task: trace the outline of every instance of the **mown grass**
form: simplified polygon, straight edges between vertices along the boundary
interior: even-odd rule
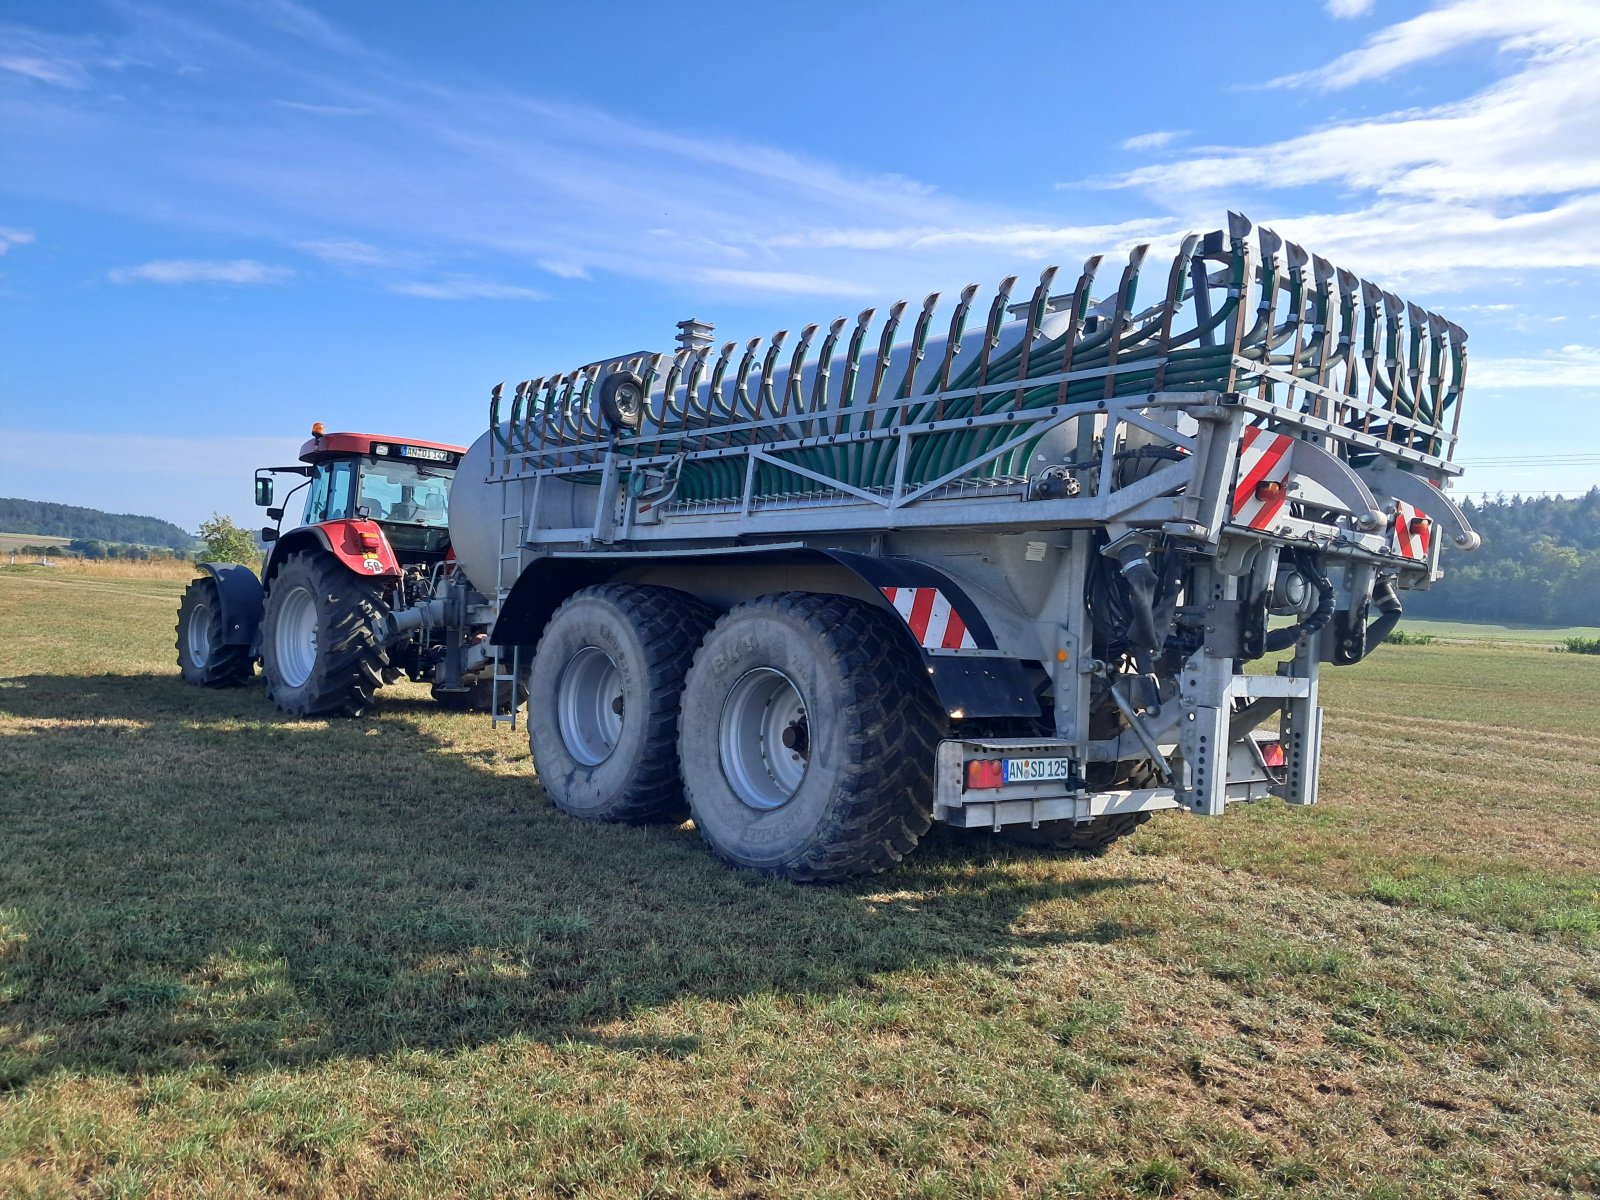
[[[538,795],[520,739],[432,706],[421,689],[399,689],[377,718],[290,722],[255,689],[206,694],[181,685],[169,660],[178,581],[50,577],[0,574],[0,1195],[12,1196],[1386,1196],[1587,1195],[1600,1185],[1600,957],[1593,797],[1600,767],[1595,660],[1512,648],[1387,647],[1360,669],[1330,674],[1325,805],[1304,813],[1266,802],[1212,823],[1168,814],[1100,860],[1040,857],[945,833],[898,874],[844,888],[802,888],[721,868],[688,829],[585,827],[553,813]]]
[[[1600,637],[1600,626],[1573,626],[1565,627],[1530,625],[1517,625],[1407,618],[1402,623],[1401,630],[1419,633],[1450,641],[1538,643],[1548,645],[1558,645],[1572,637]]]

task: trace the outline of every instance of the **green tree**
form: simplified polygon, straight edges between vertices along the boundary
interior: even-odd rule
[[[251,532],[238,526],[228,517],[215,513],[209,519],[201,523],[197,534],[203,544],[196,561],[234,562],[252,566],[259,566],[259,555]]]

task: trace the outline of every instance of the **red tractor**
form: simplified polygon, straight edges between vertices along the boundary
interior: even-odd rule
[[[246,565],[210,562],[187,588],[177,613],[177,659],[186,682],[211,687],[239,685],[251,678],[259,658],[271,700],[283,711],[297,715],[360,714],[371,705],[376,688],[404,677],[432,683],[434,697],[451,708],[489,707],[494,666],[484,635],[490,622],[488,600],[472,590],[456,569],[447,524],[450,484],[465,449],[441,443],[363,433],[325,433],[318,422],[300,452],[300,465],[257,468],[254,498],[275,524],[262,528],[261,538],[269,547],[260,580]],[[274,506],[274,474],[304,477]],[[305,489],[301,520],[284,530],[287,502]]]

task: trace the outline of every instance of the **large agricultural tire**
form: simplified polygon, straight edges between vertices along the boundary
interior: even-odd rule
[[[247,646],[226,643],[219,589],[214,578],[206,574],[190,582],[180,602],[175,630],[177,657],[183,679],[188,683],[205,687],[224,687],[241,685],[253,675],[254,663]]]
[[[696,827],[713,851],[731,864],[800,881],[833,882],[887,870],[914,849],[931,824],[935,753],[946,720],[921,658],[894,617],[853,597],[784,592],[740,604],[719,621],[698,652],[685,686],[680,742],[685,788]]]
[[[636,823],[682,820],[686,813],[676,748],[683,682],[696,648],[714,621],[713,611],[693,595],[669,588],[608,584],[581,589],[568,598],[548,622],[534,655],[528,689],[529,748],[545,792],[560,810],[585,820]]]
[[[337,715],[360,716],[371,708],[390,660],[375,630],[388,610],[379,584],[356,575],[331,556],[319,551],[300,551],[289,556],[273,577],[266,599],[260,652],[270,699],[284,712],[304,716]]]
[[[1014,843],[1036,849],[1093,856],[1105,853],[1113,842],[1130,835],[1152,817],[1149,811],[1104,815],[1082,824],[1069,820],[1042,821],[1037,828],[1021,825],[1003,827],[998,836]]]

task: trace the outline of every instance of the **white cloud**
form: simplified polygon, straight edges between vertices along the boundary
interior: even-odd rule
[[[1245,207],[1300,240],[1383,279],[1465,280],[1472,272],[1593,266],[1600,157],[1572,150],[1596,144],[1600,120],[1600,37],[1585,39],[1595,6],[1556,0],[1520,8],[1463,0],[1378,32],[1360,50],[1298,80],[1332,88],[1381,76],[1470,42],[1499,52],[1500,81],[1461,101],[1355,120],[1276,142],[1192,151],[1097,184],[1145,193],[1130,209],[1159,215],[1099,225],[1031,220],[1032,213],[960,200],[909,179],[849,170],[783,150],[631,122],[591,108],[540,101],[508,88],[440,84],[361,48],[308,10],[283,0],[264,12],[261,38],[235,39],[159,9],[160,62],[206,61],[206,75],[257,96],[260,121],[222,121],[208,105],[127,102],[93,109],[60,92],[12,137],[28,189],[80,202],[84,196],[140,217],[275,237],[338,267],[379,272],[378,284],[417,298],[533,298],[534,289],[476,278],[486,262],[510,279],[535,268],[562,278],[614,275],[703,291],[887,296],[993,275],[1004,260],[1047,258],[1070,269],[1080,256],[1148,240],[1169,244],[1185,228],[1212,228],[1224,206]],[[1345,201],[1277,203],[1283,188],[1343,189]],[[1148,151],[1172,148],[1184,132],[1160,129],[1128,138],[1127,146]],[[303,121],[272,109],[365,113],[361,121]],[[295,55],[273,56],[285,31],[303,43]],[[153,10],[128,8],[131,21],[156,22]],[[109,173],[120,181],[114,193],[96,185]]]
[[[1600,347],[1572,344],[1538,357],[1479,357],[1470,362],[1468,377],[1470,387],[1477,390],[1515,388],[1553,388],[1590,391],[1600,388]]]
[[[317,239],[295,243],[298,248],[332,265],[343,267],[364,268],[414,268],[424,261],[422,256],[414,253],[381,248],[357,239]]]
[[[1457,289],[1492,273],[1519,280],[1530,270],[1600,269],[1600,243],[1584,232],[1600,224],[1600,195],[1589,194],[1547,208],[1502,214],[1491,206],[1432,201],[1408,202],[1381,201],[1346,212],[1297,215],[1253,214],[1284,237],[1311,248],[1350,269],[1383,280],[1386,285]]]
[[[1600,37],[1600,8],[1590,0],[1540,0],[1536,3],[1508,3],[1503,0],[1456,0],[1378,32],[1360,49],[1344,54],[1323,68],[1283,77],[1272,82],[1284,86],[1316,86],[1330,91],[1389,76],[1402,68],[1444,55],[1480,41],[1501,41],[1503,48],[1557,55],[1572,44]]]
[[[1463,287],[1485,272],[1600,267],[1600,249],[1591,233],[1600,217],[1600,157],[1579,150],[1600,142],[1600,4],[1561,1],[1521,6],[1460,0],[1378,32],[1364,47],[1321,68],[1279,82],[1337,88],[1376,79],[1474,42],[1492,43],[1506,66],[1503,77],[1466,99],[1340,123],[1264,145],[1222,147],[1129,172],[1103,186],[1138,189],[1182,212],[1202,211],[1210,202],[1238,205],[1254,195],[1251,207],[1280,233],[1392,284],[1418,279],[1440,287]],[[1348,198],[1344,209],[1279,216],[1273,193],[1315,186],[1340,188]]]
[[[20,26],[0,25],[0,69],[48,85],[73,91],[86,89],[92,80],[88,62],[94,58],[93,43],[87,40],[58,37]]]
[[[1375,0],[1325,0],[1324,7],[1329,14],[1336,19],[1351,19],[1363,16],[1371,11]]]
[[[696,277],[708,283],[729,286],[739,290],[793,294],[809,294],[835,296],[847,296],[869,294],[870,290],[845,280],[828,278],[798,272],[750,270],[727,268],[705,268],[695,273]]]
[[[352,116],[364,116],[369,114],[371,110],[366,108],[338,105],[321,104],[281,99],[275,99],[270,102],[275,107],[317,115],[341,117]]]
[[[480,299],[503,300],[544,300],[546,296],[535,289],[460,276],[454,276],[434,281],[408,281],[392,283],[386,289],[397,295],[434,300],[459,300]]]
[[[566,261],[547,259],[541,259],[536,263],[540,269],[564,279],[590,279],[589,273],[582,265]]]
[[[1143,151],[1159,149],[1186,135],[1188,131],[1161,130],[1133,136],[1125,139],[1120,143],[1122,149],[1130,151]]]
[[[0,255],[4,255],[9,249],[15,246],[30,244],[35,241],[35,236],[32,232],[13,228],[0,227]]]
[[[266,264],[246,259],[227,261],[187,260],[157,260],[131,267],[117,268],[107,272],[111,282],[122,284],[141,282],[169,284],[218,283],[240,285],[279,284],[293,277],[294,272],[291,268]]]

